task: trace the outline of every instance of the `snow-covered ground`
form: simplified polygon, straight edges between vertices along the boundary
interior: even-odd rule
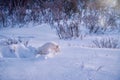
[[[12,51],[9,50],[9,48],[12,48],[12,44],[8,46],[2,43],[0,43],[0,80],[120,80],[120,61],[119,63],[120,57],[120,49],[115,49],[95,48],[91,48],[92,42],[90,41],[96,38],[95,34],[94,36],[86,36],[82,38],[84,39],[66,40],[59,40],[58,36],[56,35],[55,30],[50,28],[50,26],[46,24],[42,24],[42,25],[34,27],[24,28],[20,28],[4,29],[0,30],[0,40],[1,42],[7,39],[8,38],[20,38],[24,41],[29,41],[27,47],[21,43],[17,44],[17,53],[13,55]],[[52,41],[53,41],[59,44],[60,48],[60,54],[57,55],[52,58],[45,59],[41,57],[35,58],[34,55],[36,49],[41,46],[45,43]]]

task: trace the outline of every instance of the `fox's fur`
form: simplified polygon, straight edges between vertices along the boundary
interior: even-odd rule
[[[60,49],[59,45],[54,42],[50,42],[46,43],[40,47],[38,48],[37,55],[43,55],[44,56],[51,55],[55,56],[53,55],[57,55],[57,54],[60,50]]]

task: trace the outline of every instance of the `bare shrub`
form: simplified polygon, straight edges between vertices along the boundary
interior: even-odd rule
[[[101,48],[120,48],[120,44],[119,46],[120,42],[119,39],[114,38],[110,37],[106,38],[105,38],[93,40],[93,43],[96,47]]]
[[[72,21],[72,22],[68,20],[61,20],[63,21],[58,21],[56,26],[55,27],[57,31],[57,33],[60,39],[68,39],[75,38],[79,37],[79,26],[77,22]]]
[[[81,20],[87,29],[88,29],[89,33],[101,33],[105,31],[106,29],[106,27],[102,26],[101,25],[99,19],[100,21],[99,17],[102,15],[99,13],[103,11],[98,10],[94,10],[86,9],[82,11],[82,16],[81,14],[82,18],[81,16],[82,19]]]

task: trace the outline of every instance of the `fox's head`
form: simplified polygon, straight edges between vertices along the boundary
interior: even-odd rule
[[[55,52],[60,52],[60,46],[58,45],[56,45]]]

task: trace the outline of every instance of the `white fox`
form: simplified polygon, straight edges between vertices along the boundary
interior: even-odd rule
[[[46,43],[42,46],[38,48],[37,54],[36,57],[43,56],[45,56],[45,58],[52,57],[58,54],[59,51],[60,53],[60,49],[59,45],[54,42],[50,42]]]

